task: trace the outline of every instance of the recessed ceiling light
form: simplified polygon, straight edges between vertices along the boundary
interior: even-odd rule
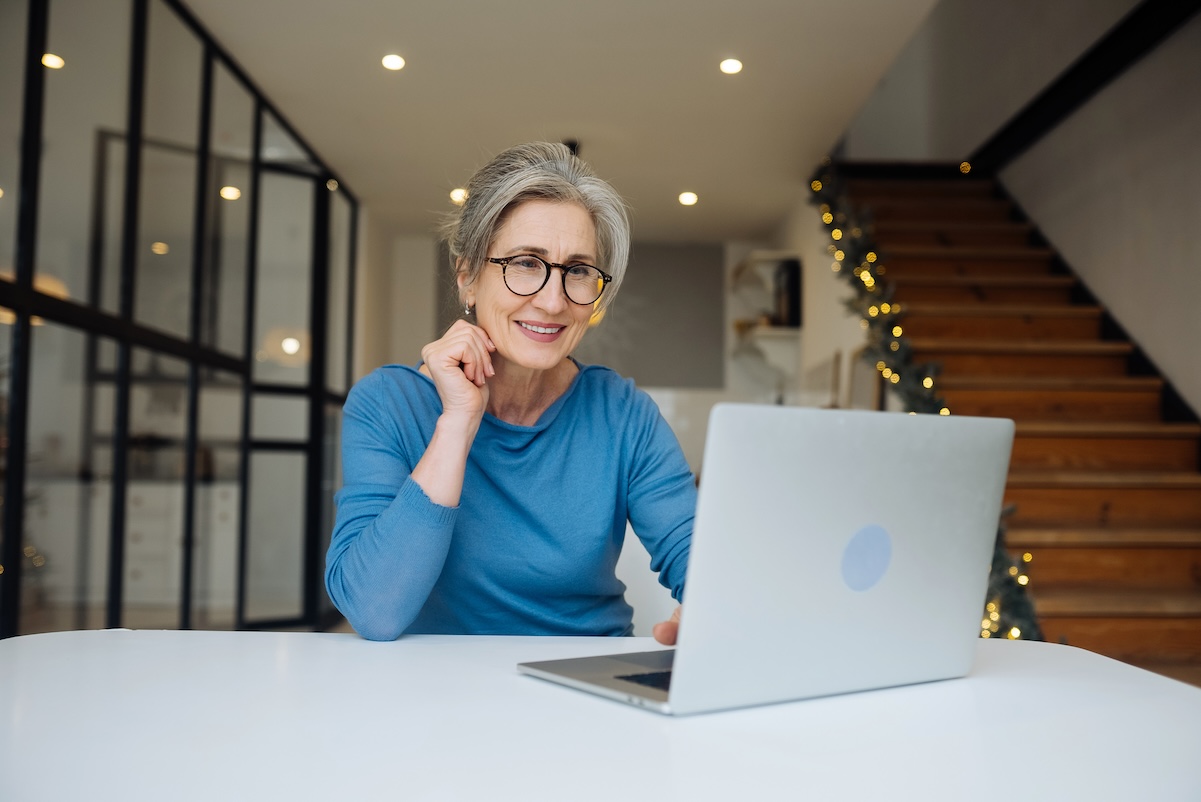
[[[236,200],[240,198],[241,193],[239,188],[232,186],[223,186],[219,193],[221,198],[228,200]]]
[[[0,198],[3,198],[4,194],[3,189],[0,189]]]
[[[57,55],[50,53],[45,53],[41,59],[41,63],[48,68],[53,69],[60,69],[65,66],[65,62],[63,58]]]
[[[719,69],[726,74],[734,74],[738,73],[742,70],[743,66],[742,62],[736,59],[729,58],[720,62]]]
[[[385,68],[394,71],[402,69],[405,65],[405,59],[396,54],[388,54],[382,58],[382,63]]]
[[[696,193],[692,192],[684,192],[680,194],[678,199],[680,204],[687,206],[695,205],[699,199]]]
[[[455,188],[450,193],[450,201],[456,205],[462,205],[466,201],[468,194],[467,190],[464,188]]]
[[[150,246],[153,253],[157,255],[166,255],[169,251],[169,247],[167,243],[160,241],[156,241]]]
[[[339,184],[337,180],[332,178],[326,181],[326,185],[327,189],[332,192],[337,190],[339,188]]]

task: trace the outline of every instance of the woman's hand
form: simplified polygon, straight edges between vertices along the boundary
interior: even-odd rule
[[[652,632],[654,639],[660,643],[666,645],[675,645],[678,634],[679,623],[681,618],[682,606],[677,606],[673,613],[668,621],[658,623],[654,625]]]
[[[482,416],[488,400],[487,378],[496,374],[490,357],[496,346],[484,330],[463,320],[459,320],[453,324],[441,338],[425,346],[420,354],[435,385],[443,406],[443,414],[476,423]]]

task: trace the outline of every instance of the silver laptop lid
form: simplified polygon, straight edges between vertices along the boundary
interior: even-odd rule
[[[710,416],[682,621],[669,700],[673,713],[697,712],[962,676],[969,670],[983,606],[1014,431],[1010,420],[720,403]]]

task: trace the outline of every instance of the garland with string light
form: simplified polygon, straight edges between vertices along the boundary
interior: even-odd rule
[[[950,414],[945,402],[935,391],[935,381],[939,371],[938,363],[914,363],[911,345],[903,333],[901,304],[893,302],[893,286],[885,278],[887,268],[870,234],[870,210],[857,208],[848,200],[843,182],[831,160],[826,158],[810,181],[812,203],[819,206],[822,221],[832,239],[826,250],[833,258],[831,270],[847,280],[855,294],[845,302],[848,308],[860,316],[860,324],[866,333],[867,343],[863,358],[876,369],[898,395],[908,412]]]
[[[902,324],[903,306],[893,299],[894,287],[886,278],[887,266],[870,233],[872,220],[870,209],[857,207],[848,199],[844,182],[832,160],[826,157],[810,179],[811,203],[818,207],[831,241],[826,250],[832,257],[831,271],[847,281],[854,293],[845,303],[858,316],[868,342],[862,357],[887,381],[909,413],[950,415],[950,409],[934,387],[941,368],[936,362],[916,363]],[[1005,529],[1003,523],[998,528],[980,632],[981,638],[1002,637],[1010,639],[1043,640],[1034,606],[1026,590],[1029,580],[1024,568],[1034,557],[1026,552],[1018,563],[1005,547]],[[966,162],[959,169],[965,175],[971,168]],[[1002,512],[1003,521],[1012,509]]]

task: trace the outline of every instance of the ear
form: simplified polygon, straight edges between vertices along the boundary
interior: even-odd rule
[[[468,290],[470,284],[465,261],[460,258],[456,263],[456,283],[459,290],[460,303],[474,305],[473,293]]]

